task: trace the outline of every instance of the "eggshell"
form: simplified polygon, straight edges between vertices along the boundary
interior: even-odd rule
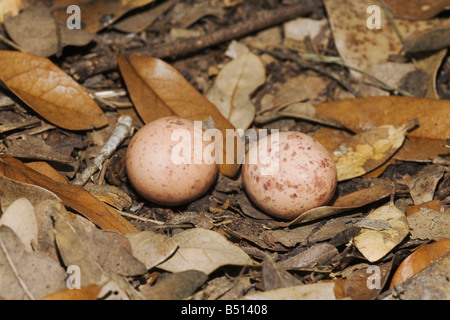
[[[260,139],[257,144],[251,147],[246,156],[242,171],[243,184],[250,199],[266,213],[279,218],[289,220],[294,219],[310,209],[324,205],[332,199],[337,183],[337,172],[335,163],[328,151],[317,141],[308,135],[298,132],[279,132],[279,142],[273,145],[271,141],[276,142],[272,135]],[[258,150],[258,158],[252,161],[250,154]],[[263,158],[266,153],[267,157]]]
[[[203,132],[199,127],[195,127],[193,121],[177,117],[164,117],[149,123],[140,129],[134,136],[127,150],[126,163],[126,169],[129,180],[135,189],[145,198],[155,203],[165,205],[179,205],[188,203],[204,195],[214,182],[218,172],[217,164],[213,162],[209,164],[203,161],[203,151],[209,142],[203,141]],[[175,131],[189,134],[189,139],[182,138],[172,139],[172,135]],[[189,150],[191,157],[186,156],[186,163],[178,163],[182,160],[174,160],[178,155],[173,149],[178,151],[180,156],[187,155]],[[197,151],[197,159],[193,157]],[[196,143],[200,148],[195,149]],[[199,155],[201,164],[198,163]],[[200,156],[198,152],[202,152]]]

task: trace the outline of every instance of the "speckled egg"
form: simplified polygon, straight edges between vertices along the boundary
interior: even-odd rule
[[[337,183],[337,172],[335,163],[328,151],[317,141],[308,135],[298,132],[279,132],[277,141],[274,134],[261,138],[258,143],[251,147],[246,156],[242,171],[243,185],[250,199],[267,214],[286,220],[294,219],[310,209],[324,205],[333,197]],[[250,156],[256,154],[256,150],[259,157]]]
[[[165,117],[152,122],[139,129],[132,139],[128,148],[126,158],[126,169],[129,180],[135,189],[145,198],[155,203],[165,205],[179,205],[188,203],[204,195],[214,182],[218,173],[218,167],[215,162],[207,163],[199,153],[209,144],[203,140],[203,132],[201,128],[194,125],[193,121],[177,117]],[[194,158],[196,152],[198,155]]]

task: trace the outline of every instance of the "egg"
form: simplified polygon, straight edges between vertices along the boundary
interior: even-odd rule
[[[337,183],[337,172],[335,163],[328,151],[316,140],[306,134],[291,131],[272,134],[261,139],[250,148],[245,157],[245,161],[242,168],[242,179],[244,187],[250,199],[260,208],[269,215],[286,220],[293,220],[310,209],[324,205],[330,201],[334,194]]]
[[[193,121],[178,117],[164,117],[146,124],[134,135],[128,147],[126,157],[126,170],[129,180],[136,191],[148,200],[154,203],[164,205],[181,205],[191,202],[205,194],[214,182],[218,173],[218,165],[214,162],[203,161],[203,151],[208,143],[204,141],[202,128],[195,125]]]

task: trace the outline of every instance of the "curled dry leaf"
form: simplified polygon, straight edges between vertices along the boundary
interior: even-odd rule
[[[447,239],[443,239],[433,243],[423,245],[411,254],[405,259],[402,262],[397,269],[391,281],[390,286],[391,288],[400,284],[428,266],[432,261],[440,257],[450,251],[450,240],[448,237]]]
[[[371,212],[367,217],[369,219],[380,219],[388,222],[389,226],[389,230],[375,230],[362,228],[361,232],[354,238],[355,244],[358,249],[370,262],[374,262],[382,258],[403,240],[409,233],[409,228],[404,214],[392,204],[389,204],[378,208]]]
[[[205,94],[206,98],[216,106],[225,118],[229,120],[233,125],[237,129],[247,130],[253,121],[255,114],[255,107],[250,100],[251,94],[265,82],[265,68],[258,56],[250,52],[242,54],[224,66],[219,73],[212,87]]]
[[[38,186],[50,191],[60,199],[67,206],[83,215],[100,227],[104,229],[117,231],[122,233],[135,232],[137,231],[135,227],[116,212],[107,208],[108,207],[92,195],[81,186],[71,185],[64,183],[58,182],[32,169],[16,159],[5,155],[0,155],[0,175],[21,182]]]
[[[49,60],[44,58],[25,53],[10,51],[0,50],[0,77],[7,87],[30,107],[48,121],[65,129],[72,130],[88,130],[105,126],[108,122],[106,117],[100,108],[89,95],[86,90],[60,69]]]
[[[139,114],[145,123],[164,117],[176,115],[194,121],[204,121],[211,117],[217,129],[221,131],[223,138],[226,139],[226,129],[234,129],[234,127],[220,112],[214,105],[199,92],[174,68],[160,59],[150,57],[131,55],[127,57],[120,55],[118,58],[119,67],[131,97]],[[227,176],[235,176],[239,167],[238,161],[236,161],[236,154],[237,150],[227,150],[224,148],[223,152],[225,159],[230,157],[235,160],[232,164],[220,164],[220,172]],[[226,143],[224,139],[223,146],[225,147]]]
[[[170,272],[180,272],[190,270],[198,270],[203,272],[209,274],[221,266],[226,265],[253,265],[254,263],[250,258],[243,250],[227,241],[224,237],[216,232],[207,229],[195,228],[196,229],[187,230],[172,237],[179,247],[175,254],[157,267]]]
[[[412,137],[419,137],[423,138],[444,140],[450,136],[450,101],[424,98],[417,98],[394,96],[386,97],[372,97],[352,99],[346,99],[314,105],[318,116],[329,117],[336,119],[349,129],[356,132],[360,132],[384,125],[389,125],[400,126],[410,121],[416,117],[419,121],[419,126],[409,134]]]
[[[380,166],[388,160],[401,146],[408,130],[415,126],[418,122],[412,121],[397,127],[389,125],[381,126],[375,129],[363,132],[354,136],[351,136],[342,143],[339,149],[334,151],[332,155],[335,161],[338,175],[338,181],[342,181],[360,176]]]
[[[102,287],[96,284],[85,286],[75,290],[73,289],[67,289],[52,293],[44,297],[42,300],[97,300]]]

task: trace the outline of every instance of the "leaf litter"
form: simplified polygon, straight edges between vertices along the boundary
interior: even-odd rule
[[[149,45],[157,47],[175,36],[194,41],[210,41],[207,33],[226,34],[226,27],[260,9],[258,4],[247,2],[188,3],[141,1],[118,5],[115,1],[83,1],[84,29],[68,37],[58,0],[45,9],[23,4],[1,8],[8,39],[2,40],[23,52],[12,49],[0,51],[0,74],[9,100],[0,106],[0,298],[7,299],[199,299],[347,299],[450,298],[445,282],[449,277],[448,259],[450,178],[448,170],[449,103],[438,95],[450,91],[444,80],[450,73],[445,41],[427,40],[445,38],[446,26],[437,14],[447,8],[447,1],[417,1],[426,12],[415,6],[385,1],[381,9],[383,29],[372,32],[366,28],[367,16],[355,14],[358,7],[364,12],[370,3],[349,0],[339,3],[323,0],[324,7],[312,6],[315,16],[283,20],[276,9],[284,5],[263,1],[273,11],[269,30],[262,30],[248,19],[246,36],[235,39],[228,45],[205,45],[209,49],[163,60],[154,55],[133,55],[133,48]],[[124,156],[130,138],[126,138],[83,186],[73,184],[75,176],[91,166],[121,114],[133,117],[135,129],[165,115],[178,115],[220,129],[273,129],[301,131],[313,136],[329,150],[337,164],[339,181],[334,198],[327,205],[310,210],[293,221],[279,221],[262,212],[248,199],[239,176],[239,164],[221,164],[219,179],[207,195],[182,207],[160,207],[141,198],[130,185],[124,170]],[[29,28],[28,14],[49,26],[39,44]],[[92,97],[121,88],[127,96],[116,104]],[[371,267],[380,271],[375,287],[369,286]],[[76,82],[68,75],[84,71],[86,82]],[[80,268],[81,278],[69,272],[71,265]],[[122,53],[107,53],[114,44]],[[74,44],[82,54],[70,52]],[[222,151],[234,155],[235,149]]]

